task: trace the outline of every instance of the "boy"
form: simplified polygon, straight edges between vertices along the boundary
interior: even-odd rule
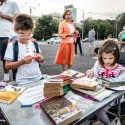
[[[4,59],[6,60],[5,65],[5,66],[8,70],[17,68],[16,78],[16,82],[18,85],[38,81],[43,78],[39,67],[39,63],[42,63],[44,61],[43,56],[39,53],[36,53],[36,49],[33,43],[32,41],[31,43],[31,35],[33,31],[33,21],[31,17],[29,15],[25,14],[20,14],[16,16],[14,20],[14,30],[16,34],[17,32],[18,38],[18,60],[16,61],[14,61],[13,52],[14,54],[13,47],[13,42],[9,43],[6,51]],[[39,51],[40,52],[40,48]]]

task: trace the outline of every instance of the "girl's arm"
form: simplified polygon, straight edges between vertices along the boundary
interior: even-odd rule
[[[99,65],[98,61],[96,61],[92,69],[88,70],[87,69],[86,75],[91,78],[93,77],[97,78],[98,74],[98,65]]]

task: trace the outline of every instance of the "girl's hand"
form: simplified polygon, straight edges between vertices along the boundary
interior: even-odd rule
[[[92,78],[94,75],[94,73],[90,70],[89,69],[86,73],[86,75],[88,78]]]
[[[35,53],[33,57],[33,59],[41,63],[45,60],[44,59],[42,55],[43,54],[37,53]]]

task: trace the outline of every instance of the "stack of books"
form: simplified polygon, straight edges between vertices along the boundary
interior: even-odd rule
[[[62,75],[56,75],[58,76],[54,76],[47,80],[44,84],[43,93],[44,91],[44,97],[49,97],[60,96],[66,93],[70,90],[70,85],[69,87],[71,77],[66,76]]]
[[[80,94],[87,95],[91,96],[90,97],[99,101],[101,101],[105,98],[109,96],[113,93],[113,91],[105,89],[105,87],[100,85],[100,81],[96,81],[96,80],[95,78],[91,78],[91,79],[86,77],[85,75],[85,77],[78,79],[74,80],[71,84],[70,82],[70,87],[76,92]]]

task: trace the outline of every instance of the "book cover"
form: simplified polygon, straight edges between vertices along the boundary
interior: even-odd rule
[[[83,114],[85,113],[89,110],[93,108],[94,104],[95,103],[91,100],[85,98],[80,95],[73,92],[74,91],[69,91],[64,97],[68,99],[69,100],[78,107],[78,108],[82,110]]]
[[[40,105],[52,121],[54,123],[58,125],[67,125],[72,122],[78,119],[82,116],[82,112],[76,105],[72,104],[73,103],[64,97],[62,96],[60,97],[58,97],[50,98],[40,103]]]
[[[72,83],[70,83],[71,88],[81,88],[89,90],[96,90],[97,88],[98,82],[97,82],[93,80],[93,81],[81,78],[79,79],[74,80]]]
[[[11,103],[26,89],[23,87],[8,85],[8,86],[1,90],[0,93],[0,102],[7,103]]]

